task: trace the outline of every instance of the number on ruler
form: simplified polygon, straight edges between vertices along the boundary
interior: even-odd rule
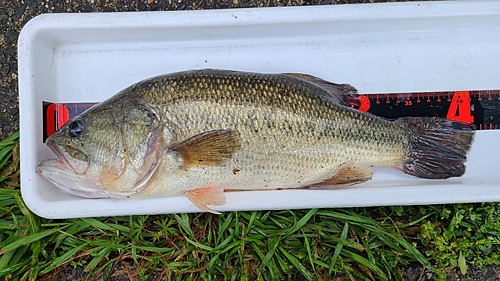
[[[474,122],[474,118],[471,114],[470,103],[470,95],[468,91],[462,91],[460,92],[455,92],[452,99],[446,118],[450,120],[465,122],[470,124]]]
[[[413,106],[412,101],[410,97],[407,97],[405,101],[405,106],[412,106],[412,104]]]

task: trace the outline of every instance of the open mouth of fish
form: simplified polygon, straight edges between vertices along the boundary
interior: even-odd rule
[[[57,158],[56,160],[60,163],[62,163],[66,168],[66,169],[71,171],[75,173],[76,175],[76,171],[73,167],[69,162],[68,160],[64,155],[57,144],[52,140],[49,139],[47,142],[47,146],[56,154]],[[62,167],[57,167],[60,168]]]
[[[103,190],[99,190],[98,185],[99,187],[98,181],[95,181],[85,175],[89,164],[88,161],[77,160],[76,162],[77,168],[73,166],[55,141],[51,140],[47,140],[47,146],[53,151],[57,158],[53,159],[47,159],[40,162],[37,166],[35,172],[39,174],[63,190],[71,194],[87,198],[119,198],[132,196],[137,194],[138,190],[127,191],[123,192],[117,192],[110,194]],[[144,184],[139,186],[144,188],[148,184]],[[77,148],[70,147],[67,149],[75,149]],[[89,186],[93,186],[96,188],[89,188]]]
[[[80,149],[70,144],[65,147],[66,153],[63,152],[60,147],[55,141],[49,139],[47,142],[47,146],[53,151],[59,161],[65,166],[66,170],[70,171],[77,175],[84,175],[89,167],[89,161],[88,157],[86,153]],[[72,161],[70,162],[66,156],[67,154],[72,155],[78,155],[80,159],[76,158],[72,156]]]
[[[59,158],[54,159],[50,159],[44,160],[38,164],[36,169],[36,173],[41,175],[52,183],[68,193],[82,197],[89,198],[109,198],[106,192],[93,189],[84,188],[81,184],[82,179],[79,179],[79,176],[74,173],[73,169],[68,168],[69,163],[65,163]],[[52,172],[59,171],[57,176]]]

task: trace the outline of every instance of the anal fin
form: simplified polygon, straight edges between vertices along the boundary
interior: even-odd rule
[[[224,193],[224,189],[219,187],[207,187],[205,188],[201,188],[192,190],[185,192],[185,194],[193,204],[202,210],[208,212],[215,214],[221,214],[221,213],[213,210],[208,207],[208,205],[213,205],[218,206],[226,204],[226,199]]]
[[[365,167],[345,167],[338,173],[333,177],[324,181],[311,185],[308,189],[332,189],[344,186],[348,186],[365,182],[372,179],[373,174],[373,170]]]

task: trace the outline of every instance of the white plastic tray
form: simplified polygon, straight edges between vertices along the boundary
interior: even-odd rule
[[[24,200],[31,210],[42,217],[57,218],[186,212],[199,212],[184,196],[144,199],[84,199],[63,192],[34,172],[39,160],[56,157],[42,142],[42,101],[64,102],[101,101],[134,82],[159,74],[195,68],[217,68],[263,72],[298,72],[312,74],[330,81],[353,84],[361,93],[487,89],[500,89],[500,1],[460,1],[456,2],[422,2],[351,5],[174,12],[76,14],[48,14],[34,18],[22,30],[19,41],[19,77],[21,128],[21,188]],[[479,131],[467,162],[468,170],[463,177],[440,181],[417,179],[388,168],[377,168],[373,180],[364,184],[338,190],[318,191],[294,190],[237,192],[227,193],[227,205],[213,208],[220,211],[390,205],[493,201],[500,201],[500,174],[498,170],[500,135],[498,131]]]

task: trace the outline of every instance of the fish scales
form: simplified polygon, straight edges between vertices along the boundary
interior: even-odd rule
[[[306,187],[320,188],[359,183],[370,179],[372,171],[364,167],[382,165],[396,167],[411,175],[427,178],[444,178],[462,175],[465,171],[464,162],[473,140],[473,132],[464,124],[437,118],[403,118],[392,121],[364,113],[344,105],[343,95],[358,95],[352,86],[335,84],[305,74],[267,74],[208,69],[173,73],[145,80],[128,87],[106,101],[77,116],[46,141],[59,158],[40,162],[38,172],[60,187],[74,194],[87,197],[136,197],[185,195],[202,210],[213,211],[206,206],[225,203],[224,190],[280,189]]]
[[[298,187],[305,184],[310,184],[331,177],[346,163],[393,165],[402,161],[409,144],[409,135],[402,126],[376,117],[363,114],[351,109],[335,105],[321,98],[324,91],[320,88],[292,77],[280,75],[250,75],[228,72],[199,72],[194,75],[185,75],[160,77],[140,87],[139,96],[164,118],[176,124],[172,131],[177,131],[176,139],[183,140],[203,132],[219,129],[233,129],[239,131],[243,142],[241,148],[224,166],[213,171],[213,177],[219,176],[221,169],[227,171],[227,179],[223,186],[229,188],[236,186],[240,189]],[[171,184],[172,188],[178,188],[181,183]],[[232,169],[239,169],[237,175],[232,174]]]

